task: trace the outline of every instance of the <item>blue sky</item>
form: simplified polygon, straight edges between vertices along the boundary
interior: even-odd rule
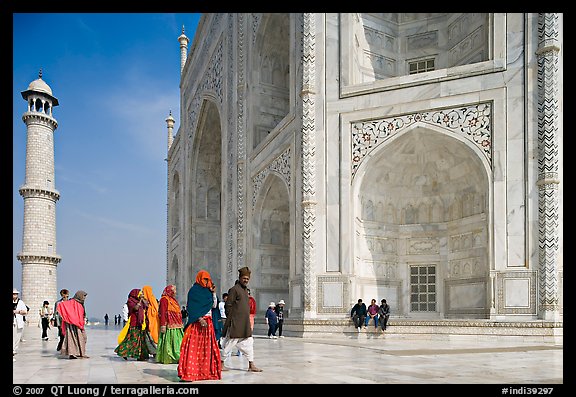
[[[13,256],[13,286],[21,289],[21,264],[15,256],[22,248],[23,200],[18,191],[25,179],[26,128],[21,116],[28,108],[21,94],[42,70],[42,78],[51,88],[60,105],[53,109],[53,117],[59,122],[54,136],[55,156],[55,186],[61,195],[56,205],[57,253],[63,258],[58,267],[58,288],[87,291],[86,309],[90,318],[119,314],[130,290],[150,284],[158,299],[166,285],[167,147],[167,129],[165,120],[171,110],[176,122],[174,134],[180,124],[180,52],[178,38],[184,25],[191,46],[200,14],[108,13],[14,14],[13,18]],[[42,302],[25,302],[32,308]]]

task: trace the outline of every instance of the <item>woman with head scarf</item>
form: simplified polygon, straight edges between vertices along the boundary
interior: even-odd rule
[[[159,317],[158,310],[159,304],[157,299],[153,293],[151,286],[147,285],[141,289],[147,304],[146,315],[146,328],[147,332],[146,336],[147,346],[150,354],[156,355],[159,333]]]
[[[217,307],[217,298],[214,285],[208,272],[201,269],[197,274],[195,282],[188,292],[187,303],[188,318],[181,346],[178,368],[178,375],[182,381],[213,380],[221,380],[221,366],[220,353],[214,331],[212,319],[212,309]]]
[[[84,305],[87,293],[83,291],[77,291],[73,298],[59,303],[57,309],[62,319],[61,329],[63,336],[63,340],[61,350],[61,355],[67,356],[71,359],[84,358],[89,358],[86,354],[86,348],[87,336],[85,331],[86,315]]]
[[[140,361],[146,361],[149,357],[149,353],[146,341],[146,317],[145,313],[147,308],[147,304],[143,294],[139,289],[134,289],[130,291],[127,302],[129,327],[126,336],[114,350],[118,355],[126,360],[130,357],[132,357]]]
[[[176,298],[176,289],[175,285],[168,285],[165,288],[160,299],[159,308],[159,322],[160,328],[156,357],[157,362],[165,364],[177,364],[180,357],[180,350],[183,337],[183,326],[181,310],[179,303]]]

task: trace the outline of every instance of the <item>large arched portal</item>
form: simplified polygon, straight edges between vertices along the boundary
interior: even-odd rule
[[[194,153],[191,175],[190,192],[190,239],[191,263],[187,265],[190,278],[189,285],[193,285],[197,271],[204,269],[208,271],[216,285],[220,287],[221,279],[221,136],[220,116],[216,107],[211,101],[205,101],[202,110],[199,123],[194,142]]]
[[[284,181],[274,173],[270,173],[263,185],[255,208],[253,234],[252,238],[253,246],[254,263],[250,285],[251,292],[256,299],[258,315],[264,314],[271,300],[276,303],[282,298],[286,303],[285,314],[289,313],[289,298],[290,242],[290,217],[288,189]]]
[[[484,166],[472,147],[457,139],[440,132],[418,127],[399,136],[380,147],[364,164],[365,172],[360,175],[358,194],[355,207],[355,270],[358,294],[366,300],[386,298],[396,316],[411,318],[487,318],[489,313],[489,231],[488,207],[489,185]]]

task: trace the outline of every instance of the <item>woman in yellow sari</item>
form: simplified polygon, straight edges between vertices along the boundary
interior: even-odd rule
[[[153,295],[152,286],[147,285],[142,288],[142,292],[148,304],[146,311],[147,325],[146,329],[148,333],[147,338],[148,336],[147,342],[149,353],[152,355],[156,355],[156,351],[158,343],[159,333],[159,314],[158,310],[159,306],[158,301],[154,294]]]

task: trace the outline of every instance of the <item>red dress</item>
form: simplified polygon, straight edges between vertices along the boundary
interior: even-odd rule
[[[213,286],[208,271],[201,270],[196,277],[196,281],[188,292],[187,307],[190,318],[184,332],[180,350],[180,356],[177,371],[179,377],[182,381],[213,380],[220,380],[222,368],[220,352],[216,338],[212,318],[212,310],[216,305],[216,296],[209,290]],[[201,317],[206,326],[200,324]]]
[[[207,327],[202,327],[198,321],[187,326],[184,335],[181,346],[178,368],[178,375],[182,381],[214,380],[221,380],[221,361],[220,352],[215,335],[212,320],[210,316],[203,316],[207,323]]]

